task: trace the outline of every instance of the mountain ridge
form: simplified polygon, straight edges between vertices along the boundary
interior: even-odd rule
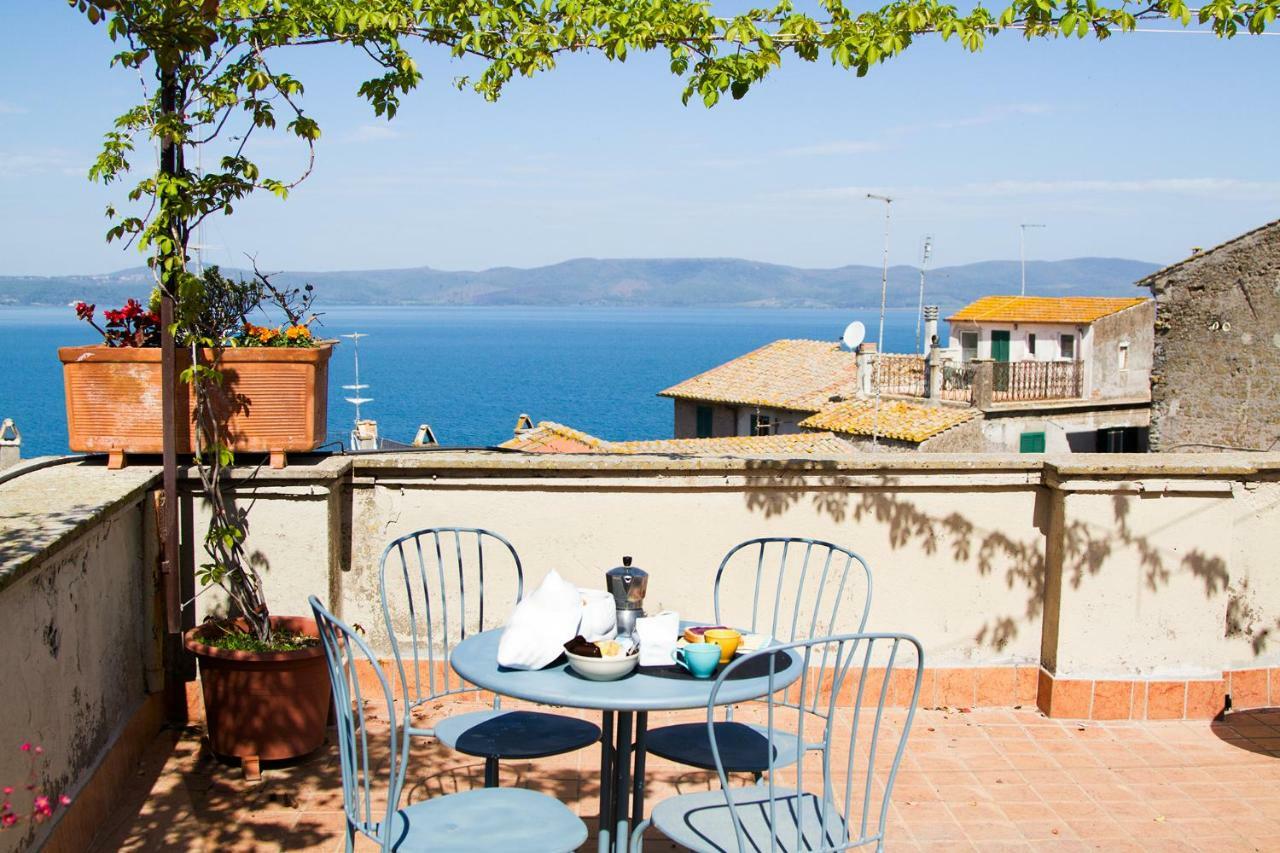
[[[590,307],[652,307],[879,308],[882,267],[852,264],[834,268],[806,268],[738,258],[600,258],[582,257],[533,268],[504,266],[481,270],[441,270],[429,266],[360,270],[314,271],[281,271],[273,278],[283,285],[315,284],[321,301],[331,304]],[[141,265],[109,273],[69,276],[0,276],[0,305],[62,305],[81,299],[105,305],[146,296],[151,272]],[[1159,264],[1120,258],[1088,258],[1027,262],[1028,295],[1128,296],[1143,293],[1134,283],[1159,268]],[[1020,281],[1019,261],[993,260],[939,268],[926,271],[926,302],[952,309],[987,294],[1017,293]],[[889,308],[916,308],[919,289],[919,268],[899,264],[889,268]],[[244,270],[225,270],[230,274],[248,274]]]

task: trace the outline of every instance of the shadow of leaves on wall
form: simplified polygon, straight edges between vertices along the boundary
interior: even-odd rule
[[[953,562],[971,565],[980,578],[1002,571],[1006,588],[1022,590],[1026,603],[1021,613],[994,614],[978,628],[973,640],[981,646],[1001,651],[1018,635],[1020,623],[1040,618],[1044,608],[1046,555],[1052,536],[1061,541],[1062,582],[1078,590],[1088,577],[1098,575],[1119,552],[1130,550],[1137,555],[1147,588],[1156,593],[1170,582],[1173,572],[1165,550],[1149,537],[1130,529],[1131,501],[1143,499],[1116,493],[1112,503],[1114,525],[1101,531],[1079,519],[1053,527],[1050,491],[1036,487],[1032,520],[1040,535],[1023,541],[999,529],[983,526],[959,512],[936,514],[923,509],[910,495],[926,489],[904,485],[900,478],[883,474],[867,485],[849,485],[850,475],[838,472],[837,462],[810,460],[803,471],[785,467],[774,461],[748,461],[746,507],[769,518],[779,517],[804,501],[835,523],[874,521],[883,527],[891,549],[898,550],[914,545],[927,555],[946,553]],[[1202,580],[1206,599],[1226,589],[1228,574],[1225,560],[1195,548],[1179,558],[1178,568]],[[974,495],[1007,489],[1000,487],[975,488]]]

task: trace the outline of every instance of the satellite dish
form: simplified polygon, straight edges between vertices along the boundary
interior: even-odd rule
[[[854,350],[865,340],[866,330],[864,324],[860,321],[854,321],[846,327],[841,340],[848,350]]]

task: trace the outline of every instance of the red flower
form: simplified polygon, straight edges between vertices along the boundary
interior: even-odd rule
[[[136,318],[144,313],[140,304],[134,299],[129,299],[123,308],[122,313],[125,319],[130,320]]]
[[[109,323],[123,323],[125,320],[125,316],[123,310],[104,310],[104,316]]]
[[[28,742],[24,742],[20,747],[21,751],[27,752],[31,751],[32,745]]]
[[[4,813],[0,818],[0,826],[7,828],[15,825],[18,819],[16,814],[10,813]]]
[[[78,319],[85,320],[89,320],[94,316],[95,304],[86,303],[81,301],[76,303],[75,308]]]
[[[49,817],[52,813],[52,807],[47,796],[41,795],[35,797],[33,803],[34,813],[44,817]]]

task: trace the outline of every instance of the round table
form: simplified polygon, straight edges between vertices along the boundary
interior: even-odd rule
[[[597,682],[582,678],[564,662],[534,671],[506,669],[497,664],[497,651],[503,629],[493,629],[466,638],[451,651],[451,666],[467,682],[500,695],[550,705],[602,711],[601,784],[599,850],[603,853],[610,847],[610,829],[614,827],[618,852],[625,853],[632,824],[643,820],[645,757],[645,736],[649,711],[706,708],[714,679],[697,680],[650,675],[639,669],[617,681]],[[727,705],[758,698],[770,692],[769,675],[725,681],[716,698],[716,705]],[[774,691],[790,686],[801,674],[800,657],[788,650],[788,664],[774,672],[772,683]],[[628,814],[625,791],[632,787],[632,804]],[[685,622],[682,627],[701,623]]]

